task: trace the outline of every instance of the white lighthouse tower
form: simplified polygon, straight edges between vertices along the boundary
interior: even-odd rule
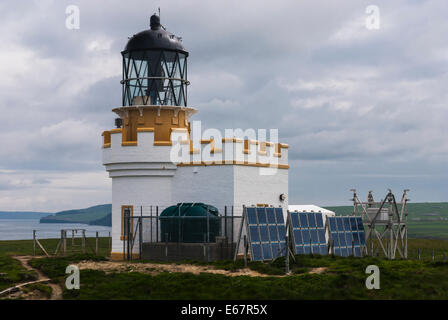
[[[112,259],[121,259],[123,255],[123,210],[130,210],[132,216],[143,206],[155,206],[166,207],[184,202],[203,202],[214,206],[219,209],[229,205],[239,209],[244,205],[268,205],[284,207],[286,212],[288,201],[288,145],[271,140],[259,139],[241,130],[242,134],[221,135],[215,130],[210,136],[205,136],[190,123],[190,117],[198,111],[187,104],[187,59],[189,55],[179,38],[162,27],[158,16],[152,15],[149,29],[136,34],[130,38],[122,54],[123,73],[122,80],[122,105],[112,110],[120,117],[115,120],[117,128],[103,132],[103,162],[112,180]],[[241,215],[242,209],[234,211]]]

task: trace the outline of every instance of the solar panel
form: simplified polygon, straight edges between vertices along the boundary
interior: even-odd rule
[[[255,208],[248,208],[246,209],[248,221],[249,226],[250,225],[257,224],[257,219],[256,217]]]
[[[351,256],[362,257],[362,250],[365,246],[365,233],[363,223],[361,217],[345,216],[341,216],[337,217],[328,217],[328,225],[330,233],[330,243],[334,254],[340,256]]]
[[[294,245],[295,254],[307,254],[311,253],[316,254],[327,254],[327,247],[322,213],[306,212],[288,212],[291,229],[292,240]]]
[[[269,225],[269,230],[270,240],[274,241],[275,242],[279,241],[279,239],[277,227],[276,225]]]
[[[285,255],[285,240],[286,232],[282,208],[264,207],[247,207],[245,210],[247,225],[248,242],[251,254],[251,259],[254,261],[260,261],[271,260]]]

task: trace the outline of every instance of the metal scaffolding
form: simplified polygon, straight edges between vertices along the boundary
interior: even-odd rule
[[[372,191],[369,191],[366,202],[362,202],[359,198],[355,189],[352,189],[353,197],[354,215],[362,216],[364,224],[367,226],[366,241],[368,253],[372,256],[381,250],[388,259],[395,259],[397,251],[401,258],[407,259],[407,201],[407,195],[408,189],[404,189],[401,202],[397,203],[394,195],[390,189],[383,200],[375,202]]]

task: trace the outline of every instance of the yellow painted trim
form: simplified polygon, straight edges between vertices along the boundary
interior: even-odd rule
[[[126,208],[130,208],[131,210],[131,218],[133,215],[133,206],[131,205],[122,205],[121,208],[121,231],[120,240],[126,240],[127,238],[128,237],[124,236],[124,232],[123,227],[124,227],[123,223],[124,215],[124,209]],[[131,230],[133,230],[133,219],[131,219]]]
[[[282,148],[289,149],[289,145],[287,144],[280,143],[280,148]]]
[[[103,139],[103,146],[105,146],[110,145],[107,147],[110,147],[111,139],[110,131],[105,131],[102,133]]]
[[[123,253],[121,252],[111,252],[110,255],[110,259],[113,261],[123,261]],[[137,253],[132,253],[132,259],[137,259],[139,258],[139,254]]]
[[[189,149],[190,154],[199,154],[200,152],[200,150],[195,148],[193,148],[193,141],[191,140],[189,140],[190,144],[190,151]]]
[[[137,141],[125,141],[120,145],[125,146],[137,146]]]
[[[171,146],[172,144],[172,142],[170,141],[154,141],[154,145],[157,146]]]
[[[211,149],[210,153],[213,154],[218,153],[222,153],[222,148],[214,148],[212,149]]]
[[[111,147],[111,143],[105,143],[103,146],[103,148],[110,148]]]
[[[238,143],[242,143],[243,141],[243,139],[237,138],[223,138],[222,141],[224,143],[233,143],[231,142]]]
[[[208,144],[213,142],[213,139],[201,139],[200,142],[202,144]]]
[[[112,134],[113,133],[122,133],[122,128],[115,128],[117,129],[112,129],[108,131]]]
[[[139,127],[141,128],[137,128],[137,132],[154,132],[154,128],[148,127],[144,128],[146,127]]]
[[[188,132],[188,129],[186,128],[171,128],[171,132],[175,131],[176,132]]]
[[[241,161],[225,162],[227,161],[217,161],[213,162],[196,162],[182,163],[178,163],[177,166],[201,166],[222,165],[239,165],[257,167],[273,168],[284,169],[288,169],[291,167],[288,165],[281,164],[259,163],[252,163]]]
[[[275,157],[281,157],[281,153],[276,152],[272,155]]]

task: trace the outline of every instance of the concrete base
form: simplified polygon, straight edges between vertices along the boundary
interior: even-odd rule
[[[235,243],[229,243],[222,242],[218,243],[142,243],[142,259],[146,260],[163,261],[173,261],[188,260],[205,261],[228,260],[233,259]]]

